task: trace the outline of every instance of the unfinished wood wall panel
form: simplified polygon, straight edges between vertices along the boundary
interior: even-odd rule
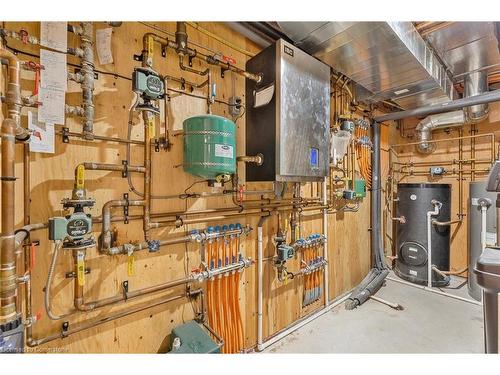
[[[193,305],[184,299],[170,303],[126,317],[45,345],[43,349],[59,348],[71,352],[154,352],[166,350],[171,329],[193,317]],[[73,184],[74,169],[78,163],[88,161],[120,164],[125,157],[125,146],[101,141],[87,142],[72,138],[69,144],[62,143],[61,137],[56,135],[56,153],[52,155],[31,154],[31,223],[46,222],[49,217],[61,215],[61,198],[70,197]],[[165,246],[155,255],[144,251],[136,253],[136,276],[128,276],[126,256],[101,256],[95,249],[89,250],[87,264],[92,270],[87,276],[86,299],[93,300],[119,294],[123,280],[129,280],[130,291],[182,277],[200,264],[200,247],[196,244]],[[350,290],[362,279],[370,267],[369,218],[369,195],[362,202],[358,213],[342,213],[329,215],[330,299],[334,298]],[[271,260],[266,260],[264,278],[264,336],[268,337],[321,305],[318,301],[306,309],[301,308],[301,280],[279,283]],[[133,98],[130,81],[113,75],[99,74],[95,92],[95,134],[126,138],[128,114]],[[182,171],[182,136],[174,136],[172,151],[153,152],[152,194],[179,194],[197,179]],[[156,31],[142,23],[127,22],[114,30],[112,42],[114,64],[95,67],[100,70],[128,77],[139,63],[133,60],[133,54],[141,54],[143,34]],[[34,327],[34,336],[39,337],[61,331],[61,322],[49,321],[43,310],[43,290],[53,248],[47,237],[47,230],[33,232],[32,239],[41,241],[37,251],[37,262],[33,273],[32,288],[34,312],[43,312],[43,317]],[[112,199],[120,199],[129,187],[120,173],[87,171],[87,194],[97,200],[92,215],[99,216],[102,205]],[[242,309],[246,347],[251,348],[256,344],[257,310],[257,269],[255,265],[245,271],[241,280],[240,304]],[[73,281],[63,275],[73,269],[71,253],[61,251],[52,291],[54,312],[61,313],[71,310],[73,301]],[[153,200],[152,212],[232,206],[231,198]],[[236,65],[244,69],[246,56],[188,26],[189,40],[236,59]],[[220,77],[220,69],[211,67],[217,87],[217,98],[225,101],[234,94],[244,97],[245,80],[235,75],[234,93],[231,74],[226,72],[225,78]],[[171,50],[164,59],[157,50],[153,67],[162,74],[181,76],[192,81],[200,81],[200,77],[180,71],[176,55]],[[176,105],[174,98],[169,106],[169,122],[177,124],[193,112],[207,109],[203,99],[193,98],[184,105]],[[258,47],[222,24],[202,23],[203,27],[245,49],[257,53]],[[250,225],[255,229],[241,243],[241,249],[246,256],[256,259],[256,230],[258,218],[253,216],[230,221]],[[128,224],[115,223],[119,242],[142,240],[142,221],[133,221]],[[265,257],[270,258],[275,252],[272,239],[277,229],[278,219],[274,214],[264,225]],[[322,215],[310,216],[303,215],[301,231],[304,236],[322,231]],[[152,230],[153,239],[183,235],[193,229],[214,225],[201,223],[176,229]],[[125,303],[88,314],[78,314],[68,319],[73,324],[91,318],[103,317],[114,311],[122,311]],[[237,120],[237,155],[245,155],[245,117]],[[23,223],[22,179],[16,185],[16,224],[19,228]],[[183,287],[138,300],[125,302],[127,306],[146,304],[163,296],[182,294]],[[16,31],[23,27],[33,34],[39,36],[39,23],[25,23],[5,22],[5,28]],[[66,98],[68,105],[80,104],[80,91],[77,85],[70,84]],[[9,45],[27,52],[38,54],[39,48],[9,40]],[[136,116],[132,139],[142,140],[142,121]],[[17,146],[16,175],[22,177],[22,145]],[[142,146],[132,146],[132,163],[140,163],[142,159]],[[81,132],[79,119],[68,117],[66,124],[72,131]],[[227,106],[217,103],[213,105],[213,114],[227,116]],[[248,183],[247,190],[272,188],[272,184]],[[175,33],[175,23],[157,23],[158,28]],[[28,74],[23,81],[23,88],[32,88],[32,77]],[[303,191],[319,193],[321,189],[304,184]],[[142,178],[134,175],[133,182],[142,191]],[[68,46],[76,46],[78,41],[68,33]],[[196,184],[191,191],[210,190],[203,184]],[[68,56],[68,63],[80,64],[77,59]],[[107,27],[104,23],[95,22],[95,29]],[[142,210],[131,207],[131,214],[140,214]],[[205,67],[195,59],[194,68]],[[38,59],[19,54],[20,59]],[[101,225],[95,225],[94,232],[99,233]],[[244,166],[239,177],[244,178]],[[298,261],[292,265],[299,267]]]
[[[471,180],[471,173],[464,173],[463,179],[463,211],[465,215],[461,224],[453,224],[451,230],[450,267],[453,272],[467,267],[468,257],[468,229],[469,184]],[[459,141],[451,140],[443,143],[438,143],[436,151],[428,155],[417,154],[413,146],[407,146],[399,147],[397,151],[400,155],[399,162],[418,162],[425,161],[437,166],[442,166],[449,171],[458,170],[458,164],[445,165],[445,163],[455,160],[459,160]],[[451,184],[452,193],[451,220],[457,220],[459,209],[459,181],[456,172],[449,175],[432,177],[428,176],[404,176],[400,182],[430,182]],[[475,145],[475,156],[477,173],[475,175],[475,181],[485,180],[491,163],[491,142],[489,137],[476,138]],[[490,108],[490,114],[488,119],[476,125],[477,135],[495,134],[495,140],[499,134],[500,116],[500,103],[491,103]],[[416,141],[416,139],[410,138],[419,119],[409,119],[404,121],[404,127],[399,131],[394,124],[391,136],[391,144],[403,144]],[[432,133],[433,139],[450,139],[460,136],[460,128],[451,128],[447,130],[437,130]],[[463,159],[468,160],[472,159],[470,139],[464,139],[463,144]],[[466,125],[461,128],[464,136],[468,136],[472,134],[470,125]],[[409,169],[416,171],[428,171],[429,168],[417,167]],[[471,165],[468,161],[463,167],[464,171],[470,170]],[[498,145],[495,141],[493,152],[496,158]],[[389,229],[386,236],[393,236]],[[479,160],[486,160],[480,164]]]

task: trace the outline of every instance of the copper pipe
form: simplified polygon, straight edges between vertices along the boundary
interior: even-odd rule
[[[459,275],[467,271],[468,271],[468,267],[466,267],[462,269],[457,271],[441,271],[443,274],[448,275]]]
[[[87,170],[92,170],[111,171],[128,172],[132,172],[145,173],[145,167],[141,166],[135,166],[125,165],[113,164],[97,163],[89,162],[85,162],[81,164]]]
[[[0,39],[0,59],[7,61],[8,65],[8,75],[6,100],[9,118],[14,120],[15,124],[15,134],[16,140],[23,141],[27,141],[30,136],[29,131],[21,126],[20,113],[22,106],[21,92],[20,75],[20,63],[17,57],[11,52],[4,48]]]
[[[101,251],[106,252],[112,245],[112,235],[110,226],[111,220],[111,210],[113,207],[136,206],[144,206],[146,202],[143,200],[113,200],[105,203],[102,208],[102,215],[101,242],[99,247]]]
[[[99,135],[95,135],[94,134],[93,139],[89,139],[85,138],[85,135],[81,133],[71,132],[65,132],[61,130],[56,130],[56,134],[63,136],[65,136],[79,138],[84,141],[92,141],[97,140],[109,142],[113,142],[127,144],[131,144],[144,145],[144,142],[136,140],[130,140],[114,137],[105,136]]]
[[[460,220],[465,216],[464,212],[463,203],[464,180],[463,173],[463,165],[461,160],[463,160],[463,128],[459,126],[458,130],[459,136],[459,161],[458,165],[459,169],[458,173],[459,187],[459,204],[458,202],[459,207],[459,211],[457,215]],[[471,175],[475,172],[471,172]]]
[[[463,219],[458,219],[460,220],[445,221],[443,222],[435,220],[432,220],[432,224],[434,225],[441,226],[449,226],[453,224],[462,223],[463,221]]]
[[[463,139],[475,138],[488,137],[493,139],[493,147],[494,145],[494,133],[486,133],[482,134],[479,134],[467,136],[459,137],[455,137],[439,139],[433,139],[425,142],[432,143],[449,142],[458,140],[462,138]],[[404,147],[408,146],[417,145],[421,143],[422,142],[411,142],[407,143],[404,143],[391,145],[391,148],[400,147]],[[397,153],[395,154],[399,156]]]
[[[14,227],[15,228],[15,164],[15,145],[16,123],[13,118],[3,119],[1,130],[2,145],[1,150],[1,169],[2,205],[1,209],[2,227],[2,236],[0,242],[1,249],[0,256],[0,323],[4,323],[16,318],[18,311],[16,311],[17,299],[17,281]]]
[[[422,176],[431,175],[430,172],[426,171],[413,171],[411,170],[407,172],[399,170],[394,170],[395,173],[405,176]],[[469,169],[456,170],[454,169],[451,174],[447,172],[443,175],[452,175],[457,173],[461,171],[464,174],[469,174],[473,172]],[[490,169],[488,168],[476,168],[473,173],[489,173]]]
[[[24,286],[25,311],[26,331],[26,335],[31,337],[32,331],[32,324],[35,318],[32,315],[31,281],[32,273],[32,256],[33,256],[29,242],[29,232],[27,232],[24,250],[24,270],[23,274],[27,277]],[[25,142],[23,149],[23,197],[24,201],[23,205],[24,215],[24,227],[27,227],[30,223],[31,191],[30,168],[30,157],[29,144]]]
[[[32,347],[38,346],[61,338],[64,338],[76,333],[96,327],[107,322],[115,320],[132,314],[156,307],[183,298],[196,296],[203,293],[202,288],[184,294],[166,298],[152,303],[148,303],[144,305],[110,315],[104,317],[94,321],[82,323],[76,326],[75,328],[71,327],[67,330],[41,338],[34,338],[31,336],[27,336],[26,342],[27,346]]]
[[[447,161],[431,162],[394,162],[391,164],[399,165],[403,167],[407,167],[430,166],[435,166],[436,164],[443,165],[451,165],[458,164],[459,160],[458,159],[454,159],[454,160]],[[486,163],[490,164],[492,160],[488,159],[473,159],[469,158],[471,159],[464,159],[460,161],[464,163],[464,164],[473,163],[471,162],[487,164]]]
[[[442,29],[448,27],[453,24],[455,23],[453,22],[446,22],[438,21],[436,22],[430,21],[426,22],[421,22],[415,23],[415,27],[422,37]]]
[[[144,203],[143,208],[144,220],[143,224],[144,238],[147,242],[149,240],[150,220],[151,191],[151,138],[153,135],[150,131],[150,122],[154,122],[154,118],[152,113],[147,112],[143,112],[144,122],[144,166],[145,170],[144,175],[144,181],[143,185],[144,193]]]
[[[112,305],[132,299],[159,292],[182,285],[201,282],[216,275],[221,275],[232,271],[236,271],[247,267],[252,264],[247,260],[245,261],[239,261],[230,265],[223,266],[210,271],[204,271],[200,273],[194,272],[185,277],[160,284],[147,287],[130,292],[125,291],[121,294],[107,298],[91,302],[85,302],[83,286],[79,285],[75,280],[75,293],[74,304],[77,310],[86,312]],[[77,261],[76,250],[73,255],[75,260],[75,271],[76,273]],[[183,242],[188,242],[184,240]]]
[[[163,47],[174,49],[179,54],[188,55],[192,58],[197,58],[203,60],[209,64],[217,66],[243,76],[258,83],[262,80],[262,75],[248,72],[233,65],[220,61],[213,56],[207,55],[195,49],[188,47],[187,42],[187,34],[185,37],[186,46],[179,46],[177,43],[153,33],[146,33],[143,38],[143,43],[146,45],[148,37],[152,38],[154,42],[158,43]],[[148,58],[152,58],[151,54],[147,54],[145,64],[150,67],[152,66],[152,59],[150,62],[146,62]],[[184,22],[177,22],[178,31],[186,32],[182,30]]]

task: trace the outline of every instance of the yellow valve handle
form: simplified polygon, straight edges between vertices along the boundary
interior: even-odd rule
[[[128,257],[127,268],[127,272],[128,276],[134,276],[135,274],[135,256],[132,254],[131,253]]]
[[[155,123],[154,118],[153,116],[149,116],[147,122],[148,129],[149,135],[149,139],[153,139],[155,136]]]
[[[77,255],[77,277],[78,285],[80,286],[84,286],[85,284],[85,257],[84,253],[80,251]]]
[[[149,35],[147,38],[147,51],[148,55],[152,56],[154,52],[154,41],[153,36]]]
[[[78,189],[82,189],[84,188],[85,178],[85,167],[82,165],[78,165],[76,171],[76,180],[75,178],[76,186],[74,186]]]

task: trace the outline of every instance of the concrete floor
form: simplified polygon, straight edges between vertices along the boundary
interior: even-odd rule
[[[371,299],[360,307],[352,311],[347,311],[342,304],[266,349],[266,353],[484,353],[482,307],[388,280],[385,285],[375,296],[403,305],[404,310],[398,311]],[[441,289],[444,291],[467,297],[467,286],[457,289]],[[456,277],[450,285],[455,287],[464,282]],[[391,277],[397,278],[392,273]]]

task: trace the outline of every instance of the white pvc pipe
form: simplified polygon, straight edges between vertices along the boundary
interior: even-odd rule
[[[263,341],[263,238],[262,225],[260,222],[257,231],[258,242],[257,257],[258,279],[257,283],[258,285],[258,309],[257,316],[258,320],[257,329],[257,337],[258,349]]]
[[[483,252],[487,246],[486,245],[486,239],[487,225],[486,227],[487,221],[487,211],[488,207],[484,205],[482,206],[481,207],[481,247]]]
[[[432,244],[431,238],[432,236],[432,216],[438,215],[440,209],[441,203],[437,201],[433,200],[432,203],[434,206],[434,211],[427,211],[427,254],[428,252],[427,261],[428,265],[427,266],[428,273],[427,278],[427,284],[428,288],[432,288]]]
[[[329,297],[329,276],[328,253],[328,218],[327,207],[323,211],[323,234],[325,238],[323,249],[323,257],[326,262],[323,275],[324,281],[324,293],[325,307],[330,304]],[[327,179],[325,176],[322,186],[322,203],[325,207],[328,204],[327,199]]]
[[[482,306],[482,303],[475,300],[473,300],[444,292],[434,288],[430,288],[426,286],[420,285],[415,284],[404,280],[402,280],[388,276],[386,279],[392,281],[413,287],[427,291],[444,296],[459,300],[465,302],[477,305]]]

